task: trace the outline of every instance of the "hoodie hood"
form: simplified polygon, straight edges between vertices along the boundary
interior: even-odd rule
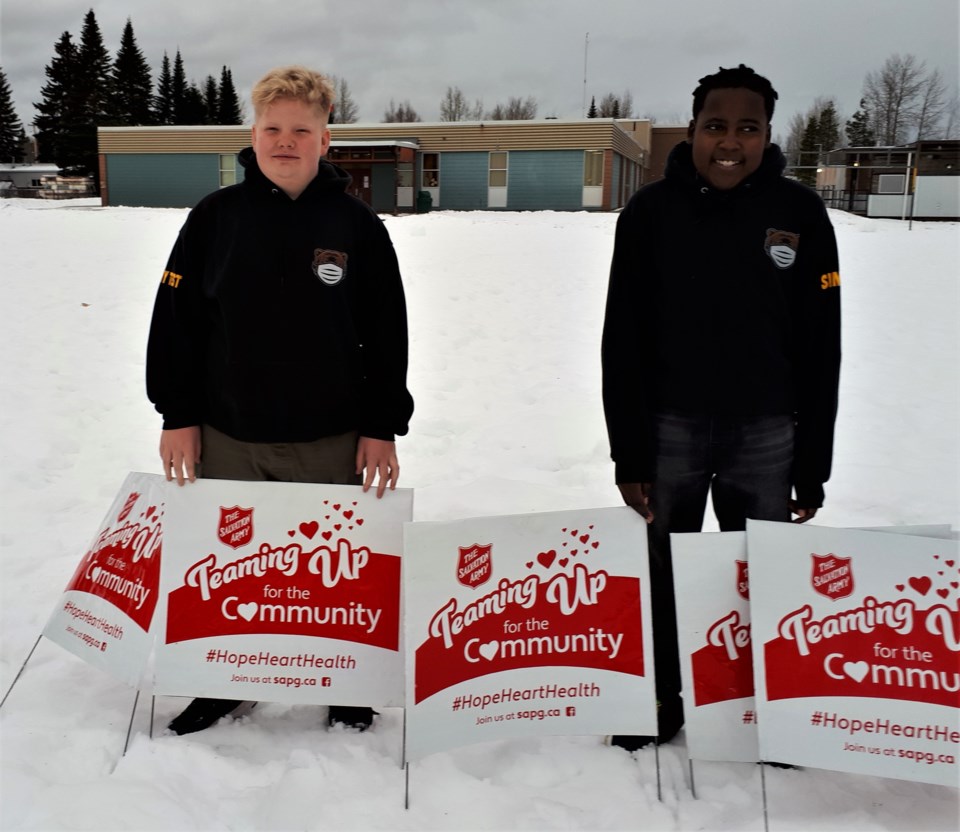
[[[351,176],[341,168],[325,159],[320,159],[317,175],[306,188],[301,197],[319,191],[335,191],[342,192],[346,190],[352,180]],[[244,182],[256,188],[261,188],[272,190],[278,187],[265,176],[259,167],[253,147],[249,146],[238,152],[238,159],[245,172]]]
[[[775,181],[781,177],[786,166],[786,160],[779,146],[772,143],[765,148],[760,167],[753,173],[730,191],[721,191],[714,188],[699,175],[693,163],[692,148],[689,142],[683,141],[674,146],[668,157],[665,170],[665,178],[673,183],[686,187],[694,187],[704,193],[725,193],[734,194],[751,191]]]

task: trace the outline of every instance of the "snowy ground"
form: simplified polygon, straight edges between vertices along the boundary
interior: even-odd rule
[[[261,705],[249,717],[186,738],[161,735],[182,700],[158,699],[154,740],[146,736],[150,708],[141,701],[130,751],[120,758],[134,693],[44,640],[0,713],[0,826],[5,830],[531,829],[762,830],[760,776],[755,765],[696,764],[696,800],[691,794],[683,737],[660,750],[664,801],[657,800],[654,750],[641,751],[636,760],[592,736],[495,743],[439,754],[411,767],[411,809],[404,811],[400,711],[386,711],[372,732],[326,731],[321,708]],[[440,213],[387,219],[404,271],[412,333],[410,383],[417,405],[410,435],[400,441],[401,485],[416,488],[415,517],[420,520],[616,505],[599,395],[599,340],[615,214]],[[0,367],[0,566],[2,577],[0,689],[7,691],[128,470],[159,471],[156,451],[159,423],[143,392],[143,353],[154,290],[185,211],[96,207],[96,202],[0,200],[0,251],[3,297],[0,325],[7,351]],[[959,225],[868,220],[833,212],[841,251],[844,315],[844,363],[834,476],[817,522],[838,527],[958,522],[960,415],[958,299],[960,260]],[[824,772],[767,770],[771,830],[957,830],[960,820],[955,789]]]

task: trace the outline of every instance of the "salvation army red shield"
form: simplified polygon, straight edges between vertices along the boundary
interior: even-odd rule
[[[749,591],[749,566],[747,561],[741,560],[736,560],[737,573],[736,580],[738,593],[743,599],[748,600],[750,596]]]
[[[823,556],[811,552],[812,564],[812,570],[811,583],[814,590],[825,597],[836,600],[848,597],[854,592],[854,581],[850,557],[844,558],[831,553]]]
[[[235,549],[239,548],[251,542],[253,538],[253,508],[242,508],[238,506],[228,507],[221,506],[218,527],[218,538],[222,543]]]
[[[466,547],[458,547],[459,555],[456,574],[458,582],[469,588],[474,588],[480,586],[490,579],[492,572],[492,545],[483,545],[476,544]]]

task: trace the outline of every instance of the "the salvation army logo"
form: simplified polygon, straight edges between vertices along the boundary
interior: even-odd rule
[[[498,573],[507,573],[481,595],[470,593],[465,597],[451,597],[430,618],[424,640],[416,650],[414,693],[416,703],[455,684],[492,673],[521,668],[557,666],[603,669],[639,676],[645,675],[640,608],[640,581],[635,577],[611,575],[594,562],[601,544],[594,526],[561,529],[552,549],[534,544],[526,555],[519,543],[510,547],[519,563],[507,564],[520,573],[510,578],[502,554],[498,554]],[[482,570],[492,550],[492,545],[459,547],[466,572],[457,574],[458,583],[473,589],[490,576]],[[473,574],[479,576],[476,585],[468,581]]]
[[[492,545],[483,545],[476,544],[466,547],[458,547],[459,555],[457,566],[457,579],[462,585],[472,588],[478,587],[488,581],[492,574]]]
[[[739,595],[746,600],[749,600],[749,570],[747,561],[736,560],[737,573],[736,578],[737,590]]]
[[[253,522],[253,508],[242,508],[238,506],[228,507],[221,507],[218,525],[218,538],[222,543],[235,549],[239,548],[251,542],[253,538],[254,529]]]
[[[141,495],[137,492],[132,492],[127,498],[117,517],[117,522],[123,522],[129,515],[137,501]]]
[[[314,273],[325,285],[332,286],[337,285],[346,277],[348,256],[345,252],[317,248],[315,252],[312,267]]]
[[[824,556],[811,553],[812,563],[812,575],[811,580],[813,589],[820,594],[833,600],[837,600],[851,596],[854,590],[854,581],[851,563],[852,558],[840,557],[832,553]]]

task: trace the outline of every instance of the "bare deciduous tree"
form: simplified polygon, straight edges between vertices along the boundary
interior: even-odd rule
[[[382,121],[384,123],[403,123],[420,122],[422,119],[407,99],[397,105],[392,98],[388,108],[385,112]]]
[[[482,119],[483,115],[483,105],[481,100],[477,99],[473,105],[469,104],[459,87],[448,87],[440,106],[440,120],[445,122],[474,121]]]
[[[925,83],[925,63],[910,54],[903,56],[896,53],[886,60],[881,69],[867,74],[864,84],[863,95],[868,110],[873,118],[871,126],[878,142],[882,145],[893,145],[903,143],[908,139],[911,127],[915,124],[918,104]]]
[[[486,114],[486,118],[490,120],[531,120],[536,118],[537,108],[537,103],[535,98],[529,95],[526,99],[511,97],[506,105],[498,103],[494,109]]]
[[[359,110],[350,90],[348,83],[345,79],[335,75],[329,75],[329,79],[334,87],[336,98],[333,109],[330,114],[329,123],[340,123],[345,124],[354,123],[358,120]]]

